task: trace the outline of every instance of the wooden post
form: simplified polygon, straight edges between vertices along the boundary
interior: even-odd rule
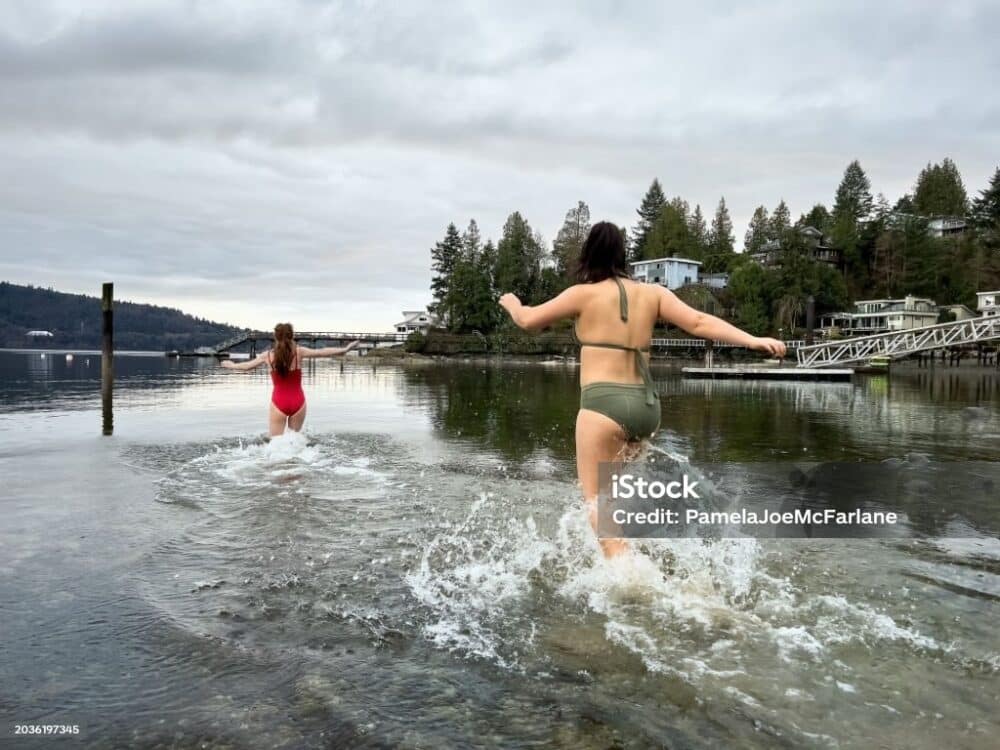
[[[813,295],[809,295],[806,302],[806,326],[805,341],[807,345],[813,344],[813,330],[815,326],[815,300]]]
[[[113,312],[113,283],[103,283],[102,294],[102,430],[104,435],[111,435],[113,431],[113,389],[114,375]]]

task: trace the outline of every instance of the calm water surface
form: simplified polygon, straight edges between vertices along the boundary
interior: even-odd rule
[[[268,373],[229,374],[210,361],[118,356],[113,437],[102,437],[98,356],[0,352],[0,746],[311,748],[364,747],[993,748],[999,728],[1000,505],[993,490],[975,498],[914,496],[904,508],[904,536],[889,540],[674,540],[644,543],[637,559],[603,562],[579,508],[574,482],[572,429],[578,397],[575,369],[476,365],[376,366],[362,360],[312,363],[304,375],[309,407],[306,437],[264,441]],[[993,462],[1000,449],[1000,377],[995,369],[939,368],[844,384],[687,381],[668,369],[658,372],[664,415],[652,452],[688,467],[753,461],[891,461],[902,467],[938,464],[961,473],[966,461]],[[27,740],[13,736],[13,724],[79,724],[76,738]]]

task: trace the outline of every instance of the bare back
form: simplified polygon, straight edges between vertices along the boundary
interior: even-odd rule
[[[653,329],[659,317],[661,298],[658,287],[621,278],[627,298],[628,322],[622,321],[619,288],[612,278],[597,283],[579,285],[584,297],[576,323],[577,336],[583,342],[600,342],[638,349],[648,348]],[[593,346],[582,346],[580,352],[581,369],[580,380],[581,386],[596,382],[643,383],[642,376],[638,369],[634,352]],[[648,354],[640,355],[648,358]]]

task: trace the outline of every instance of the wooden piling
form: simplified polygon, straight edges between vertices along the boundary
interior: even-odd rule
[[[103,283],[102,294],[102,430],[104,435],[111,435],[113,431],[113,384],[114,380],[113,305],[113,283]]]

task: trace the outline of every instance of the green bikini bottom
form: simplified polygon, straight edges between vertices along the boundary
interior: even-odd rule
[[[659,396],[654,396],[654,404],[647,404],[647,386],[643,384],[626,384],[610,382],[595,382],[581,387],[580,408],[597,412],[610,418],[622,427],[629,442],[651,437],[659,427],[661,414]]]

